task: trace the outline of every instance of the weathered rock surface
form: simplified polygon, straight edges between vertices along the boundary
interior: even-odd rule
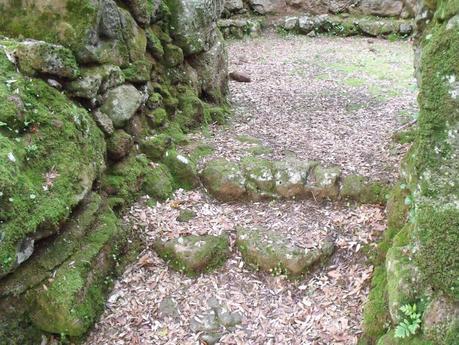
[[[212,195],[223,201],[230,201],[242,199],[246,192],[245,183],[246,181],[239,166],[236,164],[223,159],[219,159],[209,162],[201,173],[201,178],[205,186]]]
[[[316,265],[323,262],[331,256],[334,250],[334,245],[332,241],[328,240],[317,244],[317,248],[311,249],[307,249],[297,246],[274,232],[263,229],[252,229],[238,228],[236,244],[245,262],[257,269],[272,273],[273,275],[284,274],[291,276],[299,276],[305,274]]]
[[[4,0],[3,5],[4,19],[0,25],[0,30],[14,37],[21,34],[27,37],[43,40],[52,43],[61,44],[75,52],[78,62],[123,65],[141,58],[145,52],[146,44],[145,33],[137,24],[129,12],[118,7],[113,0],[84,0],[75,7],[71,0],[43,2],[37,4],[33,2],[24,4],[22,11],[19,15],[14,1]]]
[[[105,166],[104,162],[105,146],[103,136],[89,114],[83,109],[70,102],[66,97],[43,81],[23,77],[9,60],[6,54],[13,54],[0,45],[0,102],[2,106],[0,121],[4,125],[0,134],[0,217],[2,221],[0,225],[0,277],[11,271],[24,262],[32,255],[35,241],[53,234],[58,231],[60,222],[68,217],[73,207],[77,205],[91,189],[93,181],[99,176]],[[34,123],[39,124],[39,132],[32,129]],[[9,80],[14,80],[14,88],[9,87]]]
[[[191,275],[195,275],[212,270],[222,265],[226,260],[229,255],[229,244],[228,237],[224,235],[218,236],[196,236],[187,236],[167,241],[157,240],[154,245],[155,251],[175,270]]]
[[[109,116],[111,119],[115,128],[123,128],[134,115],[142,103],[143,98],[140,92],[132,85],[126,84],[127,85],[122,85],[108,91],[106,100],[100,109],[101,112]]]
[[[15,54],[18,60],[21,72],[33,76],[36,74],[45,74],[62,78],[75,79],[79,74],[79,69],[74,56],[70,50],[58,45],[51,44],[41,41],[30,40],[19,43],[15,50]]]
[[[218,33],[217,38],[213,46],[206,52],[193,56],[190,62],[191,65],[197,73],[198,81],[201,95],[215,103],[223,103],[228,92],[228,53],[221,33]]]
[[[218,21],[218,26],[222,33],[225,39],[230,39],[232,38],[241,39],[246,36],[249,37],[258,37],[261,33],[262,26],[261,21],[255,18],[232,18],[228,19],[222,19]]]
[[[182,48],[185,55],[189,55],[198,53],[209,50],[213,45],[216,39],[216,24],[223,10],[224,6],[223,0],[198,0],[194,1],[178,0],[165,0],[173,14],[171,25],[173,27],[172,34],[178,45]]]

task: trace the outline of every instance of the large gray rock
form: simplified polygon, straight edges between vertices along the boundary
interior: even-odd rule
[[[122,85],[109,91],[106,100],[99,110],[111,118],[115,128],[123,128],[134,115],[142,103],[142,95],[133,85]]]
[[[250,6],[255,12],[259,14],[263,14],[278,13],[285,12],[287,8],[287,5],[286,0],[248,0],[248,2]]]
[[[224,0],[196,0],[192,1],[186,0],[165,0],[172,14],[171,19],[171,32],[175,40],[177,45],[181,47],[186,55],[196,54],[210,49],[213,45],[216,39],[216,33],[217,21],[220,17],[224,7]]]
[[[220,32],[218,32],[217,39],[211,49],[203,53],[194,56],[190,61],[190,63],[197,73],[198,77],[198,81],[200,88],[200,93],[206,96],[211,102],[220,103],[224,101],[228,91],[228,55],[224,40]]]
[[[244,9],[244,4],[242,0],[225,0],[224,7],[224,9],[228,11],[234,13],[239,12]]]
[[[404,4],[402,0],[362,0],[359,7],[361,12],[366,15],[371,15],[393,17],[399,17],[402,11]]]

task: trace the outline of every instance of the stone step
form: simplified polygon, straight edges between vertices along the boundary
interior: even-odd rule
[[[298,277],[306,274],[315,267],[326,262],[329,257],[333,254],[335,247],[334,242],[330,239],[325,239],[318,243],[312,248],[305,248],[298,246],[279,234],[262,228],[251,229],[239,227],[237,231],[236,245],[242,255],[244,261],[250,266],[257,270],[268,272],[273,275],[278,275],[285,274],[290,277]]]
[[[202,183],[210,194],[221,201],[253,200],[257,201],[281,198],[292,199],[301,199],[310,198],[316,200],[333,200],[348,199],[363,203],[378,204],[384,204],[389,185],[379,182],[373,182],[363,176],[353,175],[342,177],[342,171],[338,166],[328,167],[321,166],[318,162],[288,158],[282,161],[274,161],[258,158],[248,157],[242,159],[240,163],[231,162],[224,159],[216,159],[208,162],[200,173]]]

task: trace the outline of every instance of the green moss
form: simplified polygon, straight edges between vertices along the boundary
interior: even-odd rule
[[[166,110],[162,108],[158,108],[147,115],[147,119],[150,126],[154,128],[161,126],[165,123],[168,117]]]
[[[152,68],[152,62],[144,60],[140,60],[129,64],[123,71],[126,81],[133,83],[142,83],[146,82],[150,80],[150,75]]]
[[[175,115],[174,121],[175,121],[179,124],[183,131],[187,131],[194,128],[207,123],[205,113],[204,103],[195,95],[190,92],[179,97],[179,111]]]
[[[163,163],[168,167],[171,172],[174,179],[176,185],[188,190],[196,187],[199,183],[199,179],[197,173],[197,169],[196,164],[191,158],[179,153],[175,150],[168,150],[164,156]]]
[[[4,53],[0,48],[0,107],[7,110],[0,113],[1,128],[0,133],[0,164],[1,168],[0,189],[2,193],[0,197],[0,233],[2,237],[0,248],[0,276],[14,267],[17,262],[16,254],[17,246],[28,236],[44,230],[49,234],[56,230],[61,222],[67,218],[73,208],[92,187],[92,183],[104,167],[105,142],[102,134],[88,113],[71,102],[63,95],[40,80],[26,79],[16,73],[16,69],[7,59]],[[9,84],[8,80],[15,80],[14,85]],[[17,93],[18,98],[10,98]]]
[[[155,32],[151,29],[147,29],[146,31],[147,43],[147,51],[151,53],[153,57],[157,59],[161,59],[164,55],[164,49],[160,40]]]
[[[52,281],[26,294],[31,302],[31,317],[35,326],[42,330],[52,333],[78,337],[83,335],[93,323],[98,315],[102,312],[105,300],[104,296],[110,286],[111,280],[107,280],[107,275],[115,267],[114,256],[118,252],[117,244],[121,234],[117,219],[111,210],[107,210],[98,217],[98,223],[87,237],[79,251],[60,267],[56,271]]]
[[[377,266],[374,272],[371,283],[371,290],[364,308],[363,321],[364,334],[372,339],[377,339],[385,333],[390,325],[391,322],[388,308],[386,284],[387,284],[386,275],[386,271],[384,266]]]
[[[459,300],[459,258],[457,254],[457,243],[459,243],[459,211],[455,205],[443,205],[435,203],[422,202],[417,204],[416,213],[415,233],[420,240],[421,244],[416,256],[416,261],[423,273],[425,282],[443,291],[448,295]]]
[[[401,229],[404,225],[406,223],[409,210],[409,205],[406,204],[405,200],[410,194],[409,190],[405,184],[400,183],[395,185],[389,195],[386,209],[388,225],[389,228],[397,229]]]
[[[162,164],[158,164],[148,170],[144,179],[143,187],[143,191],[150,196],[156,199],[166,200],[172,193],[174,189],[173,178],[166,166]]]
[[[169,43],[164,46],[164,62],[167,67],[175,67],[179,65],[184,62],[184,57],[182,49],[177,46],[174,45]]]
[[[355,175],[349,175],[344,177],[342,181],[340,193],[342,197],[346,199],[350,199],[366,204],[385,204],[386,200],[386,196],[389,191],[389,186],[380,182],[371,182],[363,176]]]
[[[133,154],[124,160],[116,164],[108,170],[101,180],[101,189],[107,194],[123,200],[125,204],[129,204],[135,200],[142,187],[144,178],[148,167],[149,162],[145,155],[133,155]]]
[[[162,159],[167,150],[175,148],[174,141],[171,137],[163,133],[158,135],[144,138],[141,142],[140,146],[142,151],[149,159],[154,161],[158,161]]]
[[[200,144],[195,147],[194,148],[190,154],[190,157],[193,161],[198,162],[204,157],[211,155],[215,150],[216,149],[212,146],[207,144]]]

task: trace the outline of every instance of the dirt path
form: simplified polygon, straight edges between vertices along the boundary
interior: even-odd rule
[[[201,190],[189,192],[178,191],[172,200],[149,208],[147,198],[134,205],[126,217],[140,231],[148,247],[158,238],[168,239],[189,234],[228,234],[233,247],[235,226],[262,226],[305,248],[328,236],[334,237],[337,249],[327,266],[302,279],[294,281],[249,269],[236,249],[223,267],[212,273],[195,278],[189,278],[172,270],[150,249],[145,250],[136,264],[131,265],[117,283],[107,305],[107,309],[89,337],[86,344],[198,344],[203,332],[193,332],[195,322],[206,318],[210,307],[216,303],[226,310],[241,315],[240,323],[232,330],[220,329],[220,344],[356,344],[361,330],[362,309],[368,293],[368,284],[372,271],[361,252],[365,245],[372,246],[385,227],[384,210],[377,206],[358,206],[341,203],[318,203],[312,200],[230,204],[216,202]],[[228,126],[211,128],[207,135],[195,135],[198,139],[215,147],[216,151],[211,157],[225,157],[235,160],[247,155],[259,155],[270,158],[279,158],[291,155],[340,165],[348,172],[355,172],[377,178],[393,180],[396,176],[395,169],[405,148],[388,140],[394,130],[416,113],[414,84],[411,75],[411,48],[408,43],[359,38],[346,39],[269,36],[254,40],[230,43],[231,68],[246,72],[252,76],[253,82],[246,84],[231,82],[231,96],[236,115]],[[197,215],[185,224],[176,219],[184,209],[193,211]]]

